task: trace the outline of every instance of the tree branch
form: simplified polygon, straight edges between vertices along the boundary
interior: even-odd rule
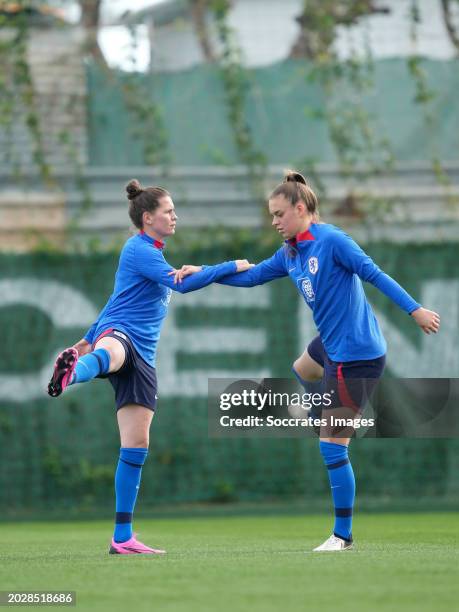
[[[364,16],[376,14],[390,14],[390,8],[377,5],[374,0],[329,0],[309,0],[305,3],[303,11],[296,19],[301,28],[299,35],[292,47],[289,57],[306,57],[313,60],[318,58],[330,55],[330,51],[335,35],[335,30],[338,25],[351,26],[355,24]]]
[[[210,38],[206,20],[206,14],[209,8],[209,0],[190,0],[191,8],[191,14],[194,28],[206,62],[214,62],[216,59],[216,55]]]
[[[441,0],[442,11],[443,15],[444,23],[450,39],[453,44],[459,53],[459,34],[454,23],[453,22],[453,18],[451,12],[451,4],[450,0]]]
[[[98,42],[98,32],[100,24],[100,9],[102,0],[79,0],[82,12],[81,17],[81,23],[86,32],[86,40],[85,44],[86,50],[97,62],[105,67],[107,66],[106,61]]]

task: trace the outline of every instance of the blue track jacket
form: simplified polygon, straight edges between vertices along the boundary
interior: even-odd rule
[[[312,311],[314,320],[329,358],[338,362],[376,359],[386,353],[386,343],[372,309],[366,298],[361,280],[371,283],[409,314],[420,306],[399,284],[381,270],[351,237],[335,226],[328,224],[311,224],[310,228],[284,244],[274,255],[247,271],[231,275],[219,280],[221,284],[243,287],[259,285],[280,277],[289,276]]]
[[[98,318],[85,335],[86,341],[93,343],[105,331],[114,328],[128,335],[137,351],[147,363],[154,367],[157,346],[163,321],[166,316],[172,290],[184,293],[203,288],[226,275],[235,273],[237,268],[234,261],[226,262],[213,266],[206,266],[202,271],[185,278],[180,284],[174,284],[174,277],[167,274],[174,269],[166,262],[162,252],[163,244],[142,232],[128,239],[122,250],[116,275],[114,290],[107,303]]]

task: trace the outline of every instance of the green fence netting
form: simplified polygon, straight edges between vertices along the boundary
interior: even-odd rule
[[[118,71],[104,72],[92,65],[88,67],[89,148],[91,165],[145,165],[145,138],[153,138],[145,128],[146,117],[131,107],[145,103],[144,97],[149,96],[159,107],[172,161],[178,165],[240,164],[234,141],[234,136],[227,117],[228,112],[222,79],[215,66],[201,66],[181,72],[130,76]],[[442,120],[426,123],[423,106],[415,103],[416,85],[404,59],[375,61],[372,76],[374,88],[357,95],[371,118],[371,131],[376,143],[386,139],[390,142],[395,159],[402,161],[410,160],[431,159],[434,151],[437,159],[457,160],[459,125],[459,115],[456,101],[459,84],[458,60],[440,61],[423,59],[420,65],[429,88],[435,94],[429,105],[429,112]],[[319,162],[336,163],[336,153],[330,138],[327,123],[320,118],[320,113],[328,104],[317,81],[312,82],[307,78],[311,67],[302,60],[289,60],[269,67],[248,70],[246,116],[256,148],[264,153],[270,164],[296,164],[307,158]]]
[[[142,510],[179,502],[277,500],[300,498],[311,501],[328,496],[326,475],[315,439],[209,439],[207,428],[207,375],[289,377],[291,364],[314,334],[310,314],[286,278],[258,288],[237,289],[215,285],[194,293],[173,295],[158,354],[159,404],[152,428],[151,451],[142,482]],[[73,388],[57,401],[44,394],[56,351],[81,338],[111,293],[117,255],[0,255],[0,316],[2,335],[0,358],[0,505],[2,512],[38,511],[53,508],[82,508],[111,507],[113,495],[113,477],[119,445],[110,384],[99,380]],[[442,313],[443,329],[438,336],[424,336],[407,316],[371,287],[367,290],[389,343],[388,366],[393,375],[417,377],[459,377],[459,280],[456,244],[399,246],[382,244],[367,247],[377,262],[425,305]],[[354,440],[351,451],[360,495],[380,499],[418,499],[420,492],[437,507],[443,507],[449,499],[459,500],[458,440]],[[258,261],[270,253],[252,244],[236,254],[230,248],[173,253],[171,263],[211,263],[238,256]]]

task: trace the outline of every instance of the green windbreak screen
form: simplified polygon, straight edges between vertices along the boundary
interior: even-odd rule
[[[456,160],[459,143],[459,110],[456,102],[459,85],[458,61],[421,60],[421,66],[428,88],[434,95],[429,104],[429,114],[442,119],[426,122],[424,106],[415,103],[416,85],[408,70],[406,60],[395,59],[375,62],[372,77],[374,86],[362,93],[345,93],[340,103],[340,92],[346,89],[340,86],[326,97],[317,81],[309,80],[310,66],[299,60],[291,60],[264,68],[249,70],[245,90],[247,94],[245,113],[256,148],[265,154],[270,164],[293,164],[308,158],[320,162],[335,162],[336,158],[326,122],[319,117],[325,108],[339,108],[341,121],[345,120],[347,110],[355,112],[355,103],[362,104],[360,118],[369,113],[369,124],[365,127],[376,144],[388,139],[397,160],[431,159],[433,155],[442,160]],[[176,73],[128,76],[121,72],[103,72],[95,66],[88,66],[90,160],[92,165],[141,165],[147,162],[144,151],[150,144],[144,138],[154,141],[155,135],[146,127],[159,109],[173,163],[180,165],[204,165],[240,163],[234,143],[234,136],[228,120],[227,102],[221,77],[216,67],[202,66]],[[155,103],[157,108],[148,110],[147,99]],[[351,124],[360,119],[352,115]]]
[[[187,295],[174,294],[162,333],[157,362],[159,401],[151,432],[151,450],[142,482],[142,509],[166,503],[204,501],[240,501],[300,498],[311,501],[328,495],[325,472],[315,439],[217,439],[207,436],[207,377],[291,377],[291,364],[315,334],[310,312],[287,278],[253,289],[238,289],[216,285]],[[0,508],[5,512],[53,508],[110,506],[113,495],[113,478],[119,446],[112,387],[101,379],[73,387],[56,401],[45,394],[56,352],[81,338],[111,294],[117,262],[116,255],[0,255],[0,320],[2,332],[0,370]],[[459,376],[459,279],[455,245],[431,245],[415,246],[371,245],[367,250],[382,268],[397,279],[420,303],[441,313],[443,329],[438,336],[425,336],[405,313],[372,287],[367,291],[388,341],[388,374],[417,378]],[[357,440],[352,443],[353,464],[359,480],[359,493],[379,499],[417,497],[421,478],[423,494],[439,507],[445,500],[459,498],[458,440]],[[171,263],[212,263],[242,255],[257,261],[271,254],[253,246],[245,253],[198,251],[171,256]]]

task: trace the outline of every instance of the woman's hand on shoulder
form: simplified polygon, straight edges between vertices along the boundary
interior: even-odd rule
[[[434,333],[438,333],[440,326],[440,318],[439,314],[433,311],[421,307],[411,313],[411,315],[414,319],[419,327],[427,334]]]
[[[235,261],[237,268],[237,273],[242,272],[254,267],[255,264],[249,263],[247,259],[242,259],[244,260],[235,260]]]
[[[183,265],[180,269],[175,269],[168,274],[170,275],[174,275],[174,284],[181,283],[184,278],[190,275],[202,270],[202,266],[187,265]]]

